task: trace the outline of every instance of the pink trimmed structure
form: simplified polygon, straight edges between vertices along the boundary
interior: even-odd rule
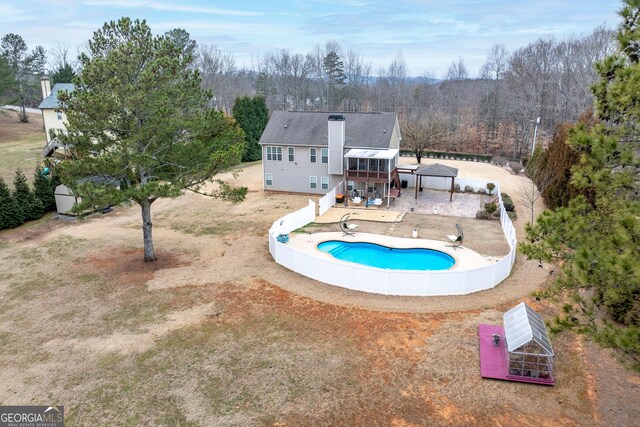
[[[511,381],[547,385],[554,385],[555,381],[552,377],[546,378],[535,378],[527,376],[510,375],[507,365],[509,357],[509,353],[505,338],[505,331],[502,326],[479,324],[478,330],[480,357],[480,371],[481,377],[486,378]],[[500,339],[497,346],[494,342],[494,334],[500,335]]]

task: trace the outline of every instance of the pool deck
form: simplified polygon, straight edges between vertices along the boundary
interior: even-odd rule
[[[405,213],[397,211],[377,208],[354,208],[352,207],[346,208],[341,205],[336,205],[321,216],[316,217],[315,223],[323,224],[338,223],[345,214],[351,214],[350,220],[372,221],[379,222],[388,222],[390,223],[402,221]]]
[[[450,269],[458,271],[486,266],[496,262],[500,258],[490,257],[486,257],[476,252],[462,246],[455,249],[450,246],[450,242],[415,238],[403,238],[367,233],[359,233],[356,228],[354,235],[345,235],[340,232],[325,232],[309,234],[293,233],[289,235],[290,239],[288,245],[314,255],[320,258],[329,259],[337,263],[349,263],[340,260],[321,250],[317,249],[317,245],[322,242],[330,240],[338,240],[350,242],[367,242],[395,248],[421,248],[437,250],[448,254],[456,260],[456,264]]]

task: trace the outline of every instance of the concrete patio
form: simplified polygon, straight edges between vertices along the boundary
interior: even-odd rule
[[[361,214],[361,220],[368,216],[377,217],[382,215],[382,219],[372,218],[370,220],[388,220],[389,215],[375,214],[374,212],[387,212],[391,211],[403,213],[414,212],[412,213],[448,216],[471,218],[475,218],[476,212],[484,208],[484,203],[491,200],[491,196],[471,193],[453,193],[452,201],[448,201],[451,194],[447,191],[425,189],[419,192],[416,200],[414,189],[408,188],[403,190],[401,196],[391,200],[389,208],[387,210],[387,199],[383,200],[382,206],[377,207],[373,206],[355,205],[350,200],[347,209],[359,212],[368,211],[372,214]],[[336,222],[344,213],[345,207],[341,204],[337,204],[316,222]],[[338,213],[330,212],[335,209]]]
[[[490,200],[491,196],[471,193],[454,193],[451,201],[449,201],[450,195],[449,191],[444,191],[425,189],[419,192],[416,200],[414,189],[409,188],[402,191],[402,195],[391,202],[390,209],[405,212],[412,212],[424,214],[434,214],[446,216],[450,216],[474,218],[477,211],[483,209],[485,202]]]

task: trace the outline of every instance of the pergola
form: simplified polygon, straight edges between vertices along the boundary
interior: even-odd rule
[[[418,193],[418,188],[422,188],[422,178],[423,176],[451,178],[450,197],[450,201],[452,201],[452,197],[454,190],[455,178],[457,175],[458,169],[440,164],[438,163],[434,163],[436,164],[426,165],[419,168],[414,172],[418,177],[416,184],[415,194],[415,198],[417,199]]]

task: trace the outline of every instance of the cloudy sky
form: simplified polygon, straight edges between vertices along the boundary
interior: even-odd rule
[[[93,31],[107,21],[126,16],[147,20],[153,31],[159,33],[178,27],[186,29],[199,44],[213,44],[223,51],[233,54],[238,65],[250,65],[252,60],[270,52],[283,49],[304,54],[329,40],[336,40],[346,49],[352,48],[360,52],[375,70],[387,66],[400,52],[407,63],[409,74],[442,77],[452,60],[462,57],[472,75],[476,75],[492,44],[501,43],[512,51],[540,37],[552,36],[559,39],[572,35],[586,34],[600,24],[614,29],[619,23],[617,12],[622,4],[620,0],[397,0],[317,0],[295,1],[273,0],[230,1],[164,0],[93,0],[31,1],[0,0],[0,36],[9,33],[21,34],[30,47],[40,44],[49,49],[57,42],[69,45],[73,50],[91,37]]]

